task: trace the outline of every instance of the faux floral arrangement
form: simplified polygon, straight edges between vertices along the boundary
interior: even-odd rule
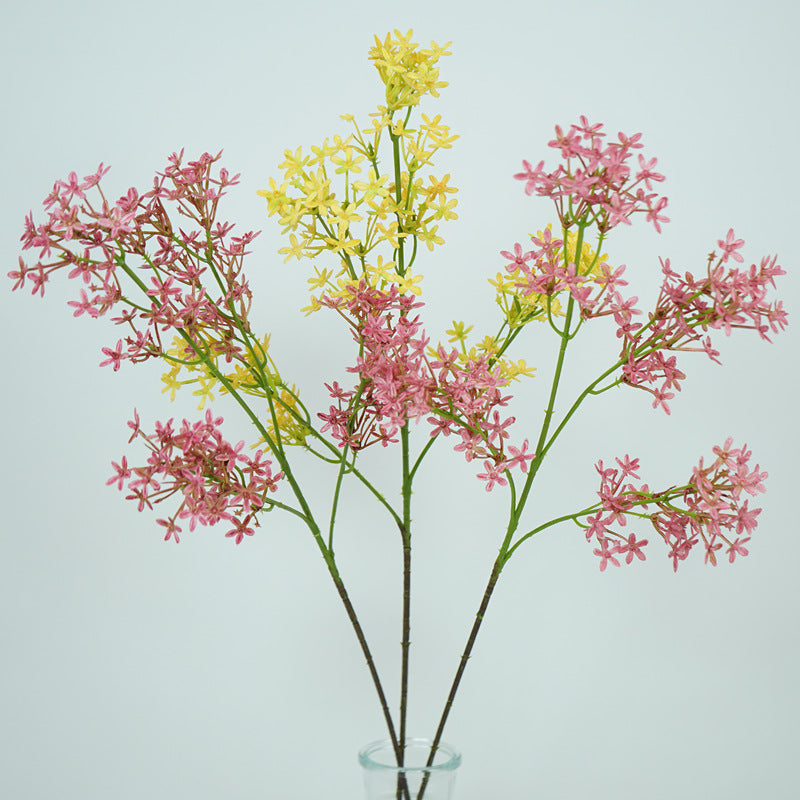
[[[44,200],[47,221],[25,220],[22,249],[38,251],[38,260],[9,273],[16,290],[27,285],[42,296],[51,273],[63,268],[81,287],[71,305],[75,316],[110,317],[123,331],[115,345],[103,349],[102,367],[160,359],[167,363],[163,381],[171,398],[189,386],[206,412],[200,421],[158,422],[149,434],[134,411],[129,442],[141,442],[148,454],[140,467],[121,457],[110,480],[142,509],[171,508],[157,520],[167,541],[217,522],[238,545],[254,534],[266,512],[281,510],[304,522],[321,553],[367,662],[397,765],[404,765],[409,689],[413,485],[426,454],[446,441],[471,464],[486,491],[507,491],[509,511],[496,557],[430,747],[430,767],[501,570],[525,540],[562,522],[570,522],[582,531],[602,569],[645,559],[649,542],[640,531],[663,542],[674,569],[696,549],[708,564],[745,555],[761,509],[749,505],[767,478],[748,450],[727,439],[669,487],[652,489],[639,478],[639,459],[624,454],[611,465],[597,461],[598,498],[554,519],[530,522],[532,483],[576,409],[595,395],[629,386],[649,392],[654,407],[667,413],[684,377],[677,354],[698,351],[719,362],[711,332],[750,328],[766,341],[787,324],[782,303],[768,297],[782,271],[773,255],[744,268],[743,242],[729,229],[696,276],[661,259],[663,281],[655,305],[645,314],[627,292],[624,266],[613,266],[603,252],[610,231],[641,216],[660,233],[668,200],[658,193],[657,159],[644,156],[641,134],[611,136],[584,118],[566,128],[557,127],[549,146],[559,154],[556,165],[523,163],[517,178],[527,194],[553,199],[554,223],[503,252],[501,268],[490,281],[499,316],[496,331],[470,341],[471,326],[454,321],[447,343],[432,344],[422,327],[420,254],[443,244],[439,225],[456,218],[456,188],[434,170],[435,156],[457,139],[439,115],[428,116],[418,108],[423,98],[440,96],[439,62],[448,46],[421,47],[397,31],[374,43],[369,55],[385,88],[385,99],[365,123],[343,116],[353,131],[345,138],[336,135],[309,150],[286,150],[282,177],[260,193],[288,236],[285,261],[310,259],[313,267],[306,314],[335,312],[350,329],[355,346],[346,386],[320,371],[331,399],[327,409],[311,410],[270,347],[270,336],[250,326],[251,292],[242,268],[255,233],[233,234],[233,225],[219,218],[220,202],[240,177],[217,165],[222,154],[189,160],[177,152],[147,191],[132,189],[112,203],[101,186],[106,166],[80,180],[73,171]],[[345,501],[346,478],[364,486],[399,533],[403,580],[400,698],[392,712],[367,640],[340,574],[334,547],[338,507]],[[509,409],[511,384],[534,375],[526,360],[510,356],[528,326],[539,341],[550,336],[558,350],[539,431],[527,438],[516,433]],[[561,378],[570,342],[598,317],[607,317],[616,329],[617,347],[562,414],[557,411]],[[360,451],[375,444],[399,450],[401,484],[392,495],[361,469]],[[206,407],[218,393],[231,395],[255,428],[251,449],[225,440],[221,418]],[[331,500],[327,508],[312,508],[296,465],[307,453],[330,468]]]

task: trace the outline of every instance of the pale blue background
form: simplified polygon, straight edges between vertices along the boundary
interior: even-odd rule
[[[307,266],[282,265],[278,229],[255,192],[273,175],[285,149],[347,131],[339,113],[366,114],[380,101],[380,84],[366,56],[373,34],[412,27],[420,43],[454,41],[441,75],[452,84],[433,107],[462,137],[440,165],[460,188],[460,219],[442,230],[448,245],[423,260],[427,329],[437,339],[453,318],[494,326],[488,278],[503,265],[498,254],[552,219],[547,202],[527,199],[511,176],[523,158],[544,158],[553,126],[586,115],[613,131],[641,132],[666,175],[672,222],[659,238],[644,224],[614,235],[608,247],[612,263],[627,263],[635,294],[653,300],[661,254],[694,271],[731,225],[746,242],[748,259],[777,251],[788,274],[780,289],[792,315],[798,312],[798,6],[793,2],[635,2],[351,3],[145,2],[4,3],[0,36],[3,179],[0,214],[3,273],[15,267],[23,216],[71,169],[85,175],[105,160],[114,192],[147,185],[173,149],[225,151],[225,164],[244,175],[227,211],[242,229],[265,228],[247,267],[258,296],[254,320],[273,335],[274,354],[313,404],[324,401],[321,385],[353,360],[345,332],[329,317],[301,317]],[[170,406],[160,392],[158,368],[99,370],[100,348],[117,340],[112,326],[71,317],[72,288],[56,281],[45,300],[0,291],[3,351],[3,512],[0,566],[0,796],[10,800],[353,799],[361,796],[356,748],[385,733],[363,661],[326,573],[307,534],[287,518],[270,517],[256,538],[237,548],[212,528],[165,545],[153,520],[104,485],[111,460],[128,451],[125,422],[136,404],[144,420],[197,414],[188,398]],[[638,453],[651,485],[674,483],[728,434],[748,443],[771,478],[749,559],[712,570],[695,557],[674,575],[664,551],[653,545],[648,562],[603,574],[578,530],[565,526],[530,543],[504,573],[449,724],[446,737],[464,751],[458,799],[702,800],[797,797],[799,611],[797,516],[797,316],[793,327],[770,347],[745,334],[720,343],[724,368],[699,357],[681,359],[689,378],[670,418],[652,410],[644,392],[607,394],[582,413],[541,476],[536,520],[592,502],[595,459]],[[505,495],[486,496],[459,455],[438,449],[417,495],[412,730],[431,732],[499,542]],[[400,652],[398,536],[353,496],[339,537],[342,568],[393,694]],[[539,422],[553,343],[544,335],[525,339],[518,354],[541,368],[515,405],[519,435]],[[577,346],[564,383],[573,387],[616,352],[612,330],[601,325]],[[250,434],[233,409],[223,405],[234,441]]]

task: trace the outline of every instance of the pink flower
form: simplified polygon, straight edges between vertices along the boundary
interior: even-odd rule
[[[740,263],[744,261],[743,256],[737,251],[743,247],[745,242],[741,239],[735,239],[735,235],[732,228],[728,230],[725,240],[718,240],[718,246],[723,250],[722,263],[726,262],[730,257]]]
[[[513,253],[508,251],[501,251],[501,255],[509,261],[506,269],[511,272],[517,269],[525,269],[529,260],[533,257],[533,251],[523,252],[521,245],[516,242]]]
[[[164,537],[164,541],[168,541],[172,538],[176,543],[180,543],[180,532],[182,532],[182,528],[178,526],[175,519],[171,518],[167,520],[161,519],[156,520],[157,524],[161,525],[167,529]]]
[[[486,492],[490,491],[495,485],[506,486],[508,481],[503,477],[501,467],[488,460],[484,462],[484,472],[478,474],[479,479],[486,481]]]
[[[753,509],[748,509],[748,500],[745,500],[743,504],[736,509],[736,534],[747,533],[748,535],[754,531],[757,525],[757,517],[761,514],[761,509],[757,508]]]
[[[69,301],[68,305],[75,308],[73,316],[78,317],[87,312],[91,318],[99,316],[99,311],[92,305],[92,301],[88,297],[85,290],[81,288],[80,293],[81,301]]]
[[[635,535],[630,534],[624,544],[620,546],[619,553],[626,553],[625,560],[626,564],[630,564],[633,560],[634,556],[643,561],[646,557],[641,548],[648,544],[648,540],[636,540]]]
[[[535,453],[527,453],[527,449],[529,445],[528,439],[525,439],[521,449],[509,444],[507,448],[508,452],[505,463],[506,468],[512,468],[518,466],[524,474],[528,472],[528,462],[533,460],[537,457]]]
[[[542,169],[544,165],[544,161],[540,161],[534,170],[528,161],[523,160],[523,172],[515,174],[513,177],[518,180],[526,180],[525,192],[529,195],[533,194],[539,184],[543,174]]]
[[[101,352],[109,357],[98,365],[102,366],[112,365],[115,372],[119,370],[120,365],[125,356],[122,351],[123,345],[123,340],[118,340],[116,347],[114,350],[104,347]]]
[[[246,536],[254,536],[254,529],[247,523],[251,521],[252,517],[248,517],[247,520],[236,520],[234,528],[233,528],[224,535],[229,538],[234,538],[236,544],[240,544]]]
[[[639,462],[638,458],[631,460],[627,453],[622,461],[618,458],[615,459],[621,470],[621,477],[624,479],[629,477],[638,478]]]
[[[741,540],[737,538],[734,542],[729,545],[728,552],[730,564],[734,562],[736,555],[747,556],[750,552],[743,546],[751,537],[747,537]]]
[[[661,213],[668,203],[667,197],[660,197],[653,203],[649,203],[646,219],[648,222],[652,222],[657,233],[661,233],[661,223],[665,223],[670,221],[670,218],[662,214]]]
[[[637,156],[641,170],[636,174],[637,180],[645,181],[645,185],[648,190],[652,189],[651,181],[661,182],[665,180],[664,176],[654,171],[657,164],[657,159],[653,158],[647,162],[641,154]]]
[[[614,555],[619,552],[619,548],[616,544],[609,547],[609,541],[606,539],[602,539],[600,548],[593,551],[595,555],[599,556],[601,558],[600,567],[600,571],[604,572],[609,563],[615,566],[620,566],[620,562]]]
[[[594,536],[599,540],[605,539],[606,527],[602,512],[599,512],[595,515],[589,515],[586,520],[588,524],[585,531],[587,541],[590,541]]]
[[[128,467],[126,457],[123,456],[120,464],[112,461],[112,465],[116,471],[117,474],[106,481],[106,485],[111,485],[116,483],[118,489],[122,490],[125,481],[129,479],[132,473]]]

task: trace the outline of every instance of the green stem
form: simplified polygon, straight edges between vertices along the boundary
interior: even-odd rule
[[[410,637],[411,597],[411,493],[412,481],[409,466],[409,440],[408,421],[401,429],[402,470],[403,523],[400,527],[403,551],[403,584],[401,660],[400,715],[399,719],[400,757],[399,766],[403,766],[405,741],[407,737],[407,727]]]
[[[438,438],[438,434],[435,436],[430,436],[428,440],[418,456],[412,468],[409,473],[409,481],[413,480],[416,472],[430,448],[431,448]]]
[[[570,514],[560,516],[540,525],[518,538],[506,553],[505,558],[507,562],[521,543],[538,533],[559,523],[570,520],[574,521],[591,513],[597,509],[597,504],[581,511]]]
[[[404,262],[404,250],[403,223],[399,209],[402,198],[401,173],[400,166],[400,139],[390,128],[389,131],[393,149],[393,163],[395,179],[395,201],[399,211],[396,214],[398,229],[397,272],[401,277],[405,276],[406,268]]]
[[[556,439],[587,396],[599,393],[595,391],[595,387],[607,377],[619,368],[624,361],[620,360],[601,374],[598,378],[586,387],[579,395],[558,425],[556,429],[546,443],[540,444],[537,450],[537,463],[540,456],[543,457],[550,450]],[[605,388],[612,388],[613,385]]]
[[[545,444],[554,412],[555,404],[566,352],[570,339],[568,334],[574,307],[574,299],[570,296],[567,306],[564,330],[561,334],[561,342],[547,406],[535,451],[536,455],[530,467],[528,476],[519,497],[516,507],[513,512],[513,519],[518,520],[526,504],[536,475],[542,463]]]
[[[328,548],[333,554],[333,538],[336,516],[343,478],[346,471],[346,462],[349,445],[346,445],[341,454],[341,459],[337,476],[331,508],[328,539]]]

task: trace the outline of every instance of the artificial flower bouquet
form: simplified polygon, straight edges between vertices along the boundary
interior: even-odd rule
[[[552,199],[554,214],[536,234],[502,252],[489,282],[498,318],[496,327],[476,337],[464,322],[454,322],[447,341],[434,344],[422,327],[422,276],[417,264],[443,243],[439,227],[456,217],[456,188],[434,166],[437,154],[457,139],[440,117],[420,110],[445,87],[438,70],[448,46],[422,48],[397,31],[375,41],[369,55],[384,87],[384,98],[366,121],[344,116],[350,134],[333,136],[308,150],[286,150],[280,177],[259,193],[286,235],[285,260],[310,261],[308,313],[335,314],[352,333],[353,347],[343,379],[321,364],[319,376],[331,397],[327,408],[309,409],[285,364],[288,355],[272,352],[269,333],[250,326],[252,295],[243,266],[256,233],[237,234],[222,215],[225,194],[238,180],[210,153],[191,160],[175,152],[147,190],[130,189],[114,202],[103,191],[104,165],[80,180],[74,172],[56,183],[44,202],[45,221],[26,217],[22,246],[38,255],[9,274],[16,290],[28,285],[41,296],[52,274],[61,269],[76,282],[73,316],[109,317],[120,332],[116,343],[103,349],[102,367],[161,360],[165,393],[194,392],[204,413],[198,421],[160,422],[147,429],[134,410],[129,438],[142,452],[132,465],[125,456],[113,464],[112,483],[143,510],[156,510],[165,539],[176,541],[199,526],[217,526],[238,545],[255,534],[267,511],[297,516],[312,535],[367,661],[397,767],[406,759],[411,617],[412,497],[420,466],[432,447],[451,447],[475,467],[476,479],[486,490],[507,492],[509,512],[497,532],[498,552],[428,750],[427,766],[433,765],[453,702],[492,594],[505,565],[533,535],[565,522],[583,534],[601,570],[643,560],[656,541],[676,569],[694,550],[709,564],[744,556],[761,510],[750,505],[767,478],[745,445],[720,442],[670,486],[652,488],[640,478],[639,460],[623,454],[612,463],[596,462],[598,496],[576,499],[576,508],[551,520],[536,519],[532,491],[536,477],[576,411],[600,393],[638,389],[648,393],[653,406],[666,412],[685,378],[678,361],[693,351],[720,360],[711,336],[746,327],[765,340],[786,326],[786,312],[769,294],[782,271],[774,255],[744,266],[743,241],[729,229],[694,273],[661,259],[662,284],[656,302],[645,311],[628,291],[624,268],[603,254],[613,228],[640,220],[659,230],[667,220],[656,159],[644,154],[641,134],[612,136],[583,117],[569,127],[555,127],[553,161],[524,162],[515,178],[527,194]],[[334,552],[338,510],[353,480],[365,487],[398,537],[398,568],[403,572],[400,695],[397,704],[390,703]],[[616,342],[576,398],[560,398],[561,379],[572,341],[603,316],[615,328]],[[544,411],[538,431],[519,434],[510,411],[512,385],[534,375],[528,361],[548,345],[556,348],[555,367],[544,379]],[[230,395],[253,425],[252,442],[230,443],[212,406],[216,394]],[[330,477],[330,505],[311,504],[296,465],[309,456],[325,463]],[[361,451],[376,446],[397,451],[400,481],[390,489],[362,467]],[[398,793],[420,796],[427,790],[398,782]]]

